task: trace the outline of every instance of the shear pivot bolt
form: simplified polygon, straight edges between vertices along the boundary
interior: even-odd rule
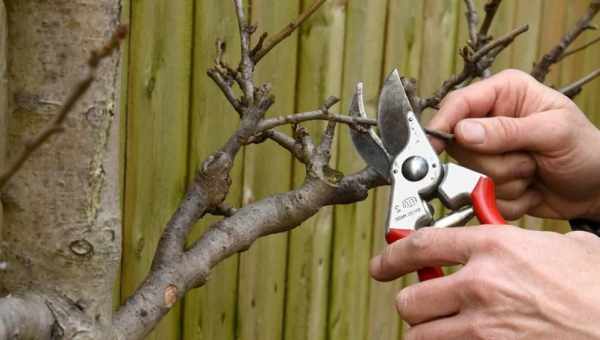
[[[414,156],[409,158],[403,163],[402,168],[402,172],[403,176],[409,180],[414,182],[418,181],[422,179],[427,175],[429,168],[427,161],[422,157],[418,156]]]

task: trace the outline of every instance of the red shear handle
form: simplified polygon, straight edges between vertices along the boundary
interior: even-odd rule
[[[440,267],[427,267],[422,269],[418,270],[418,276],[420,281],[425,281],[436,278],[445,276],[442,270]],[[389,245],[400,239],[407,237],[413,231],[404,229],[390,229],[386,236],[386,239]]]
[[[471,195],[472,202],[475,213],[477,217],[482,224],[497,224],[504,225],[506,222],[499,212],[496,204],[495,185],[492,179],[488,177],[481,177]]]

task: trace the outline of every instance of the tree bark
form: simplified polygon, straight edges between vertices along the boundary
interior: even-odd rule
[[[85,323],[61,320],[62,311],[72,308],[81,311],[80,316],[107,326],[112,318],[112,289],[119,266],[121,247],[120,167],[119,137],[120,121],[118,109],[119,83],[119,57],[115,55],[101,65],[97,80],[66,121],[64,131],[39,149],[3,190],[2,199],[5,208],[0,251],[0,263],[5,262],[6,270],[0,270],[0,292],[15,294],[27,291],[43,297],[40,314],[50,311],[57,320],[55,328],[76,338],[95,338],[93,327],[77,330]],[[86,62],[92,49],[97,48],[110,37],[119,21],[121,0],[73,1],[5,0],[8,16],[8,79],[9,83],[8,124],[8,159],[22,149],[23,139],[36,134],[54,117],[74,86],[89,70]],[[0,64],[0,115],[5,99],[2,89],[5,62]],[[34,303],[20,303],[20,309],[35,312]],[[0,301],[0,310],[8,303],[6,298]],[[0,116],[0,129],[4,129],[4,118]]]

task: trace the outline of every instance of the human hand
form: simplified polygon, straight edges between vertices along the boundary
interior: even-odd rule
[[[429,124],[431,128],[455,133],[456,141],[447,145],[447,150],[457,161],[465,166],[488,175],[497,183],[498,208],[507,219],[512,220],[528,214],[540,217],[569,219],[574,218],[600,219],[600,133],[572,101],[560,93],[540,83],[523,71],[507,70],[492,77],[451,93],[444,100],[438,113]],[[432,141],[440,152],[444,146],[438,141]]]
[[[477,227],[446,229],[424,228],[387,247],[384,253],[371,261],[370,272],[373,277],[381,281],[389,281],[424,267],[460,264],[466,265],[456,273],[416,284],[403,289],[397,296],[397,308],[401,317],[411,325],[405,340],[451,339],[600,339],[600,292],[597,288],[600,277],[600,238],[586,232],[574,232],[564,235],[547,232],[531,231],[505,226],[483,226]]]

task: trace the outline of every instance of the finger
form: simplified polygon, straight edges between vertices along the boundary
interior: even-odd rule
[[[413,233],[409,236],[394,243],[386,247],[382,254],[372,259],[370,265],[370,273],[373,278],[380,281],[389,281],[422,268],[466,263],[471,253],[470,247],[472,242],[473,236],[464,228],[443,229],[423,228]]]
[[[566,234],[567,237],[581,241],[588,242],[592,241],[594,242],[598,242],[598,236],[595,234],[591,232],[583,231],[571,231]]]
[[[543,198],[541,194],[537,190],[533,189],[528,189],[522,196],[514,200],[505,200],[497,199],[497,205],[499,210],[503,217],[508,220],[515,220],[520,218],[531,211],[536,207],[542,203]]]
[[[434,340],[443,339],[447,340],[460,339],[460,340],[469,339],[468,334],[472,320],[462,314],[459,314],[455,316],[439,319],[417,325],[409,328],[405,336],[405,340]]]
[[[519,179],[515,180],[496,186],[496,195],[497,199],[501,200],[510,201],[516,200],[523,196],[530,186],[532,179],[531,178],[527,179]]]
[[[461,304],[460,293],[461,289],[457,286],[455,277],[451,275],[426,281],[404,288],[398,295],[396,301],[396,306],[399,314],[402,319],[411,325],[415,325],[435,319],[452,315],[460,311]]]
[[[513,151],[533,151],[542,152],[560,147],[559,143],[567,143],[571,130],[567,121],[557,118],[561,116],[559,111],[545,111],[518,118],[508,117],[493,117],[474,119],[466,119],[458,123],[455,130],[457,143],[471,150],[491,154],[498,154]]]
[[[457,145],[449,145],[448,151],[452,157],[456,159],[460,164],[471,169],[485,174],[493,179],[496,184],[500,184],[519,179],[532,177],[535,173],[537,166],[535,161],[529,153],[518,152],[514,152],[495,155],[484,154],[473,151]]]
[[[475,83],[464,88],[452,92],[444,98],[440,105],[440,109],[438,113],[430,122],[429,127],[447,132],[452,132],[456,124],[463,119],[468,118],[483,117],[489,114],[495,114],[499,112],[515,116],[518,113],[522,95],[531,84],[531,77],[523,72],[512,70],[506,70],[495,75],[485,80]]]

